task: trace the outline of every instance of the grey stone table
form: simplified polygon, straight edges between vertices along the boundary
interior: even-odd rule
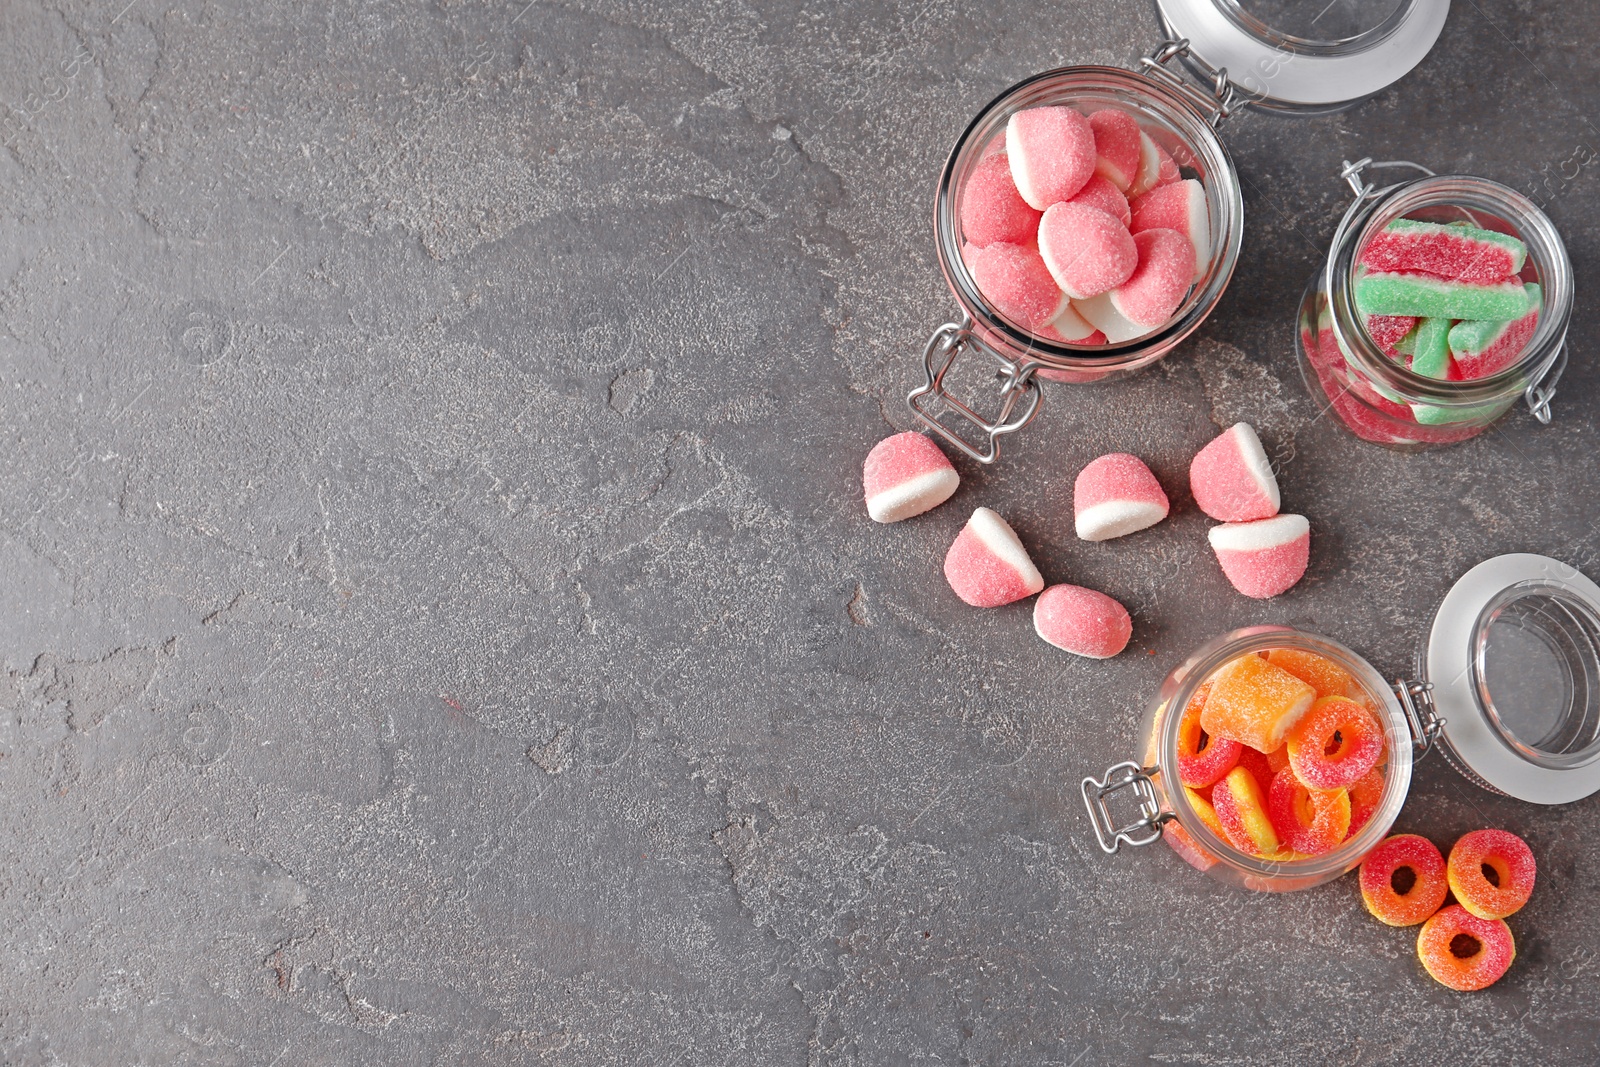
[[[1058,390],[996,469],[971,469],[952,505],[898,527],[875,527],[859,505],[859,462],[872,441],[911,424],[904,406],[921,341],[954,310],[933,260],[928,208],[941,157],[974,111],[1011,81],[1064,62],[1128,63],[1159,36],[1145,0],[1016,4],[675,4],[662,2],[18,0],[0,7],[0,465],[0,651],[0,1060],[8,1064],[939,1064],[1593,1062],[1600,1053],[1600,856],[1593,801],[1543,810],[1477,791],[1436,758],[1423,763],[1400,826],[1437,837],[1495,824],[1526,834],[1542,866],[1511,974],[1487,994],[1451,995],[1416,965],[1413,936],[1367,918],[1351,879],[1276,899],[1221,888],[1162,848],[1104,858],[1088,837],[1075,782],[1130,753],[1144,699],[1187,650],[1235,624],[1291,621],[1347,641],[1389,673],[1405,670],[1438,597],[1473,562],[1506,550],[1542,551],[1600,573],[1594,345],[1600,250],[1595,10],[1506,0],[1458,0],[1436,52],[1397,87],[1336,118],[1241,117],[1226,132],[1246,182],[1248,235],[1233,287],[1195,341],[1125,385]],[[1409,457],[1354,442],[1304,393],[1290,349],[1292,311],[1346,200],[1338,162],[1369,153],[1478,173],[1536,193],[1565,233],[1579,274],[1575,357],[1548,428],[1521,414],[1463,448]],[[1268,604],[1234,595],[1203,548],[1206,523],[1182,489],[1188,456],[1223,424],[1258,424],[1317,540],[1307,580]],[[1103,665],[1067,658],[1033,636],[1027,605],[980,613],[954,600],[937,564],[967,512],[981,502],[1010,516],[1047,574],[1111,591],[1136,613],[1133,646]],[[1070,534],[1070,477],[1091,456],[1137,450],[1174,490],[1174,518],[1122,544],[1086,545]]]

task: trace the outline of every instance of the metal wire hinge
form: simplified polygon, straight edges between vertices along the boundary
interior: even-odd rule
[[[1556,394],[1559,381],[1567,365],[1569,355],[1564,341],[1559,354],[1542,376],[1529,384],[1524,394],[1527,405],[1534,418],[1542,425],[1548,425],[1552,417],[1551,404]]]
[[[1413,745],[1418,756],[1427,753],[1438,737],[1447,721],[1437,714],[1432,695],[1432,683],[1397,679],[1393,684],[1394,691],[1401,704],[1413,737]]]
[[[1347,160],[1343,161],[1339,176],[1349,184],[1359,200],[1376,190],[1377,186],[1362,179],[1362,172],[1368,168],[1377,169],[1407,168],[1416,170],[1431,178],[1437,175],[1434,171],[1417,163],[1401,160],[1374,161],[1371,157],[1366,157],[1353,163]]]
[[[1083,798],[1100,847],[1106,854],[1115,854],[1123,842],[1136,847],[1153,843],[1162,837],[1164,823],[1174,817],[1171,813],[1162,811],[1151,777],[1154,771],[1143,768],[1136,762],[1128,761],[1109,768],[1103,780],[1085,776],[1081,784]],[[1119,826],[1109,810],[1107,798],[1125,789],[1131,790],[1138,803],[1140,816],[1132,822]]]
[[[1181,94],[1207,117],[1210,124],[1214,129],[1233,113],[1239,95],[1236,88],[1229,79],[1227,69],[1213,67],[1191,51],[1189,39],[1164,40],[1151,55],[1140,58],[1146,74]],[[1209,96],[1175,73],[1167,64],[1175,57],[1181,57],[1211,81],[1211,92]]]
[[[950,394],[945,387],[945,378],[961,351],[971,343],[970,320],[964,319],[961,323],[946,323],[933,333],[924,350],[925,384],[912,391],[907,398],[908,405],[920,422],[980,464],[992,464],[999,456],[999,438],[1024,428],[1036,414],[1041,398],[1039,384],[1035,378],[1036,364],[1019,364],[980,344],[975,346],[990,352],[999,361],[1000,409],[996,418],[989,420]],[[954,413],[983,432],[984,440],[975,446],[940,420],[936,404]]]

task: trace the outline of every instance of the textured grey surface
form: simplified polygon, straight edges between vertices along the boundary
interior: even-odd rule
[[[928,210],[941,158],[973,112],[1012,80],[1063,62],[1126,63],[1158,37],[1146,0],[1041,4],[438,3],[15,0],[0,7],[0,432],[0,654],[0,1060],[9,1064],[939,1064],[1591,1062],[1600,1054],[1600,855],[1592,800],[1550,811],[1488,796],[1429,759],[1399,823],[1444,840],[1484,824],[1523,832],[1540,859],[1540,891],[1514,922],[1520,958],[1492,992],[1458,997],[1425,978],[1409,935],[1366,917],[1351,879],[1279,899],[1215,887],[1162,848],[1106,859],[1089,842],[1074,783],[1129,754],[1142,702],[1186,651],[1228,627],[1270,619],[1327,632],[1400,672],[1452,577],[1502,550],[1544,551],[1600,574],[1593,348],[1600,251],[1597,108],[1592,11],[1572,5],[1459,0],[1435,54],[1397,88],[1337,118],[1242,117],[1226,131],[1246,186],[1247,231],[1239,275],[1198,340],[1126,385],[1053,389],[1039,422],[938,512],[882,529],[859,506],[859,462],[873,440],[910,424],[902,403],[921,341],[954,308],[934,265]],[[1414,457],[1355,443],[1309,402],[1289,351],[1293,308],[1345,201],[1339,159],[1402,156],[1535,190],[1566,235],[1579,277],[1575,357],[1550,428],[1519,414],[1471,445]],[[1181,475],[1198,445],[1239,417],[1256,422],[1281,466],[1284,496],[1317,530],[1308,580],[1270,604],[1238,598],[1215,569]],[[1109,590],[1136,613],[1130,651],[1103,665],[1066,658],[1034,637],[1026,605],[982,613],[958,604],[938,573],[942,550],[978,503],[1008,515],[1048,575]],[[1082,462],[1112,448],[1147,456],[1176,499],[1173,519],[1122,543],[1084,544],[1071,536],[1070,481]]]

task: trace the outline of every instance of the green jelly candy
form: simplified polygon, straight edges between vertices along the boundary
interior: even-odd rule
[[[1381,272],[1365,273],[1356,279],[1355,302],[1361,313],[1369,315],[1410,315],[1427,318],[1486,320],[1518,319],[1529,310],[1529,297],[1522,282],[1516,279],[1488,285],[1455,282],[1419,275]]]
[[[1411,370],[1420,375],[1440,380],[1448,380],[1451,368],[1451,353],[1450,344],[1452,320],[1445,318],[1423,318],[1416,328]]]

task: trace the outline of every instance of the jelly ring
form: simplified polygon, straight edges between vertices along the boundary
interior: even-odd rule
[[[1432,842],[1419,835],[1403,834],[1389,837],[1365,856],[1360,866],[1359,881],[1363,904],[1376,919],[1390,926],[1410,926],[1428,920],[1444,903],[1447,891],[1446,866],[1444,857]]]
[[[1268,794],[1275,774],[1268,757],[1252,747],[1244,746],[1237,765],[1248,770],[1254,778],[1264,799]]]
[[[1295,775],[1292,767],[1286,767],[1273,778],[1268,796],[1268,810],[1274,828],[1282,844],[1297,853],[1317,855],[1330,851],[1345,839],[1351,816],[1350,796],[1345,789],[1321,790],[1308,789]]]
[[[1271,855],[1280,852],[1280,843],[1266,808],[1266,801],[1254,775],[1241,765],[1229,772],[1213,789],[1212,802],[1225,839],[1241,851],[1259,856]]]
[[[1448,883],[1459,904],[1472,914],[1482,919],[1501,919],[1518,911],[1531,896],[1536,878],[1536,862],[1527,844],[1515,834],[1498,829],[1485,829],[1469,833],[1460,838],[1451,849],[1448,862]]]
[[[1385,745],[1382,732],[1370,713],[1359,703],[1343,697],[1325,697],[1318,700],[1287,734],[1287,747],[1290,764],[1301,781],[1311,788],[1326,789],[1348,787],[1368,773],[1377,763]]]
[[[1424,923],[1418,937],[1417,948],[1419,959],[1431,977],[1453,990],[1468,991],[1483,989],[1497,981],[1509,968],[1516,955],[1515,943],[1511,930],[1503,920],[1478,918],[1458,904],[1442,908]]]
[[[1209,688],[1208,684],[1201,687],[1187,705],[1180,721],[1177,738],[1177,756],[1178,776],[1184,785],[1198,788],[1212,785],[1228,773],[1238,762],[1243,746],[1237,741],[1208,734],[1201,725],[1201,714]]]
[[[1384,770],[1380,764],[1349,787],[1351,814],[1347,837],[1353,837],[1372,816],[1381,800],[1385,783]]]

